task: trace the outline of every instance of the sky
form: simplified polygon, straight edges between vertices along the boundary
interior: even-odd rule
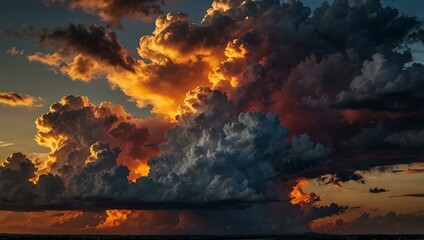
[[[310,0],[247,0],[122,0],[8,0],[1,3],[0,22],[0,233],[98,234],[296,234],[315,232],[342,234],[383,233],[387,234],[424,233],[423,151],[424,143],[424,3],[420,0],[338,0],[332,1]]]

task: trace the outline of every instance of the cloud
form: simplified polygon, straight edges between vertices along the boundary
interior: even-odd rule
[[[15,107],[15,106],[26,107],[40,107],[42,106],[41,102],[43,98],[37,97],[39,98],[32,96],[18,93],[14,92],[0,92],[0,103],[4,104],[5,105]]]
[[[20,204],[26,204],[31,203],[34,196],[33,188],[33,184],[29,180],[30,178],[35,177],[34,171],[36,170],[34,166],[29,159],[28,160],[24,154],[16,153],[9,156],[0,168],[0,180],[1,178],[0,190],[1,198],[3,203],[8,203],[12,205],[17,202]]]
[[[163,57],[158,60],[153,59],[158,53],[145,53],[141,55],[146,61],[135,59],[129,56],[128,51],[118,42],[116,33],[98,25],[85,26],[71,24],[66,28],[60,28],[50,31],[46,29],[38,32],[32,28],[25,28],[21,31],[35,40],[41,46],[55,52],[47,53],[38,52],[28,55],[28,60],[42,63],[52,67],[54,71],[60,72],[67,75],[72,79],[87,82],[99,77],[106,76],[111,86],[117,86],[142,108],[148,105],[154,105],[153,111],[171,119],[175,117],[176,109],[184,99],[185,93],[197,87],[208,83],[207,76],[210,69],[209,65],[194,54],[192,59],[185,61],[180,61]],[[146,51],[151,47],[146,44],[140,44],[139,52]],[[183,24],[189,24],[187,18]],[[171,90],[175,94],[167,95]],[[175,52],[167,50],[166,53]],[[156,44],[155,40],[150,44]]]
[[[282,140],[287,130],[280,128],[278,118],[274,115],[263,115],[256,113],[243,113],[238,116],[238,121],[225,123],[221,128],[212,128],[208,130],[188,128],[189,132],[184,129],[173,129],[173,137],[168,132],[168,141],[166,146],[170,147],[171,151],[162,153],[159,158],[150,159],[150,178],[146,179],[155,182],[152,186],[146,181],[147,188],[146,192],[157,193],[156,198],[168,198],[182,201],[189,199],[194,202],[223,201],[234,200],[250,202],[263,201],[268,201],[268,197],[263,194],[270,188],[268,181],[276,177],[277,173],[272,164],[279,161],[285,155],[284,146]],[[187,142],[188,145],[176,145],[180,142]],[[140,184],[144,184],[144,179],[140,179]],[[182,135],[187,135],[181,139]]]
[[[384,120],[384,122],[380,122],[374,127],[361,129],[359,133],[351,138],[347,144],[353,145],[361,149],[368,149],[401,148],[416,148],[424,145],[424,143],[421,136],[424,134],[424,130],[420,128],[419,129],[405,130],[407,131],[401,129],[397,130],[396,128],[400,127],[402,124],[406,124],[403,121],[395,125],[389,126],[392,124]],[[409,117],[410,120],[414,117]]]
[[[310,138],[311,137],[306,134],[301,134],[303,135],[293,137],[291,146],[292,146],[289,151],[289,158],[299,159],[301,160],[308,161],[320,159],[330,154],[331,150],[331,149],[327,148],[323,145],[318,143],[318,144],[313,143]]]
[[[187,92],[199,86],[207,86],[222,90],[236,103],[238,112],[247,111],[276,112],[294,136],[306,133],[314,140],[329,143],[335,139],[351,137],[364,126],[383,119],[382,110],[397,112],[418,111],[414,102],[420,101],[419,86],[423,80],[415,72],[422,68],[420,64],[411,65],[412,59],[409,50],[397,51],[406,43],[418,41],[414,36],[420,32],[421,24],[415,17],[402,15],[396,9],[382,6],[379,1],[364,1],[351,3],[346,0],[335,1],[331,4],[325,2],[313,12],[299,1],[281,2],[270,0],[252,2],[232,1],[215,1],[205,15],[201,25],[192,24],[185,13],[170,13],[158,17],[155,23],[156,27],[152,34],[141,36],[138,51],[140,58],[136,60],[131,58],[117,41],[113,32],[106,32],[98,26],[75,26],[51,32],[46,30],[41,36],[64,43],[65,47],[49,45],[56,52],[51,54],[39,53],[29,56],[34,60],[53,66],[74,79],[88,81],[97,76],[107,76],[112,87],[118,87],[141,107],[152,104],[154,113],[164,115],[172,120],[179,113],[175,110],[183,101]],[[404,84],[402,93],[382,92],[361,92],[359,85],[367,79],[372,67],[381,63],[383,67],[375,73],[383,78],[391,65],[396,74],[384,79],[386,85]],[[350,124],[348,115],[361,109],[368,109],[373,117],[372,121],[361,114],[357,114],[360,123]],[[91,44],[91,35],[102,36],[99,44]],[[85,1],[68,1],[69,5],[86,6]],[[108,1],[101,5],[89,5],[94,8],[113,5],[113,1]],[[74,39],[72,31],[82,32],[81,38]],[[108,46],[99,51],[98,46]],[[407,63],[411,66],[404,70]]]
[[[148,173],[147,160],[152,156],[158,154],[157,145],[164,141],[164,132],[172,125],[159,118],[155,119],[147,118],[142,120],[134,117],[127,113],[122,106],[104,102],[97,106],[90,103],[87,97],[68,95],[57,102],[52,104],[49,112],[41,116],[36,120],[37,132],[36,140],[39,145],[50,148],[48,171],[59,175],[65,179],[74,174],[84,165],[86,160],[90,155],[90,147],[97,142],[100,141],[111,144],[111,147],[119,147],[122,151],[117,161],[131,169],[131,180]]]
[[[315,231],[336,233],[343,234],[349,233],[350,234],[421,234],[422,232],[421,227],[424,222],[423,211],[419,211],[415,213],[399,214],[394,212],[390,212],[385,215],[378,215],[372,216],[368,213],[364,213],[351,221],[347,221],[340,218],[331,223],[324,225],[318,226],[314,228]]]
[[[85,97],[68,96],[53,104],[48,112],[37,119],[37,143],[50,149],[45,170],[41,171],[28,161],[21,160],[28,169],[3,166],[4,174],[23,175],[14,186],[4,185],[4,189],[13,194],[0,199],[0,208],[10,210],[37,210],[56,209],[100,211],[114,209],[89,228],[123,227],[127,224],[136,224],[144,229],[159,226],[171,232],[181,229],[201,233],[211,229],[224,229],[228,232],[247,228],[252,232],[268,232],[272,229],[308,230],[307,224],[314,219],[343,212],[347,207],[336,205],[316,206],[317,194],[304,192],[301,183],[295,190],[304,204],[291,204],[289,195],[293,188],[293,180],[313,176],[325,183],[339,186],[347,181],[366,182],[357,170],[403,162],[420,161],[424,112],[422,108],[423,66],[414,62],[406,45],[419,40],[423,24],[414,17],[401,14],[396,9],[382,6],[379,0],[356,1],[339,0],[323,4],[313,12],[298,1],[263,0],[259,1],[215,0],[200,24],[191,23],[187,14],[170,13],[157,18],[153,33],[139,37],[138,58],[133,58],[119,42],[116,33],[98,25],[85,26],[72,24],[67,27],[40,31],[27,26],[21,33],[31,37],[46,51],[30,54],[27,59],[45,64],[75,80],[90,81],[99,77],[106,77],[110,85],[121,90],[140,107],[152,106],[156,118],[136,119],[121,106],[106,102],[96,106]],[[139,6],[129,2],[109,0],[101,4],[97,1],[59,1],[74,9],[81,9],[119,27],[123,17],[140,17]],[[162,221],[140,210],[174,209]],[[138,0],[137,4],[158,4],[142,16],[157,12],[163,2]],[[138,216],[149,217],[153,223],[137,223]],[[365,222],[376,220],[369,216],[364,218]],[[28,196],[35,201],[29,203],[24,201]],[[110,224],[115,216],[119,224]],[[409,150],[414,154],[402,154]]]
[[[77,174],[74,175],[70,178],[63,196],[69,199],[78,199],[85,200],[89,203],[91,198],[94,203],[96,199],[108,199],[110,200],[117,199],[128,191],[130,185],[127,178],[129,175],[129,170],[126,166],[117,165],[116,159],[121,151],[117,148],[110,149],[108,144],[98,142],[93,144],[90,149],[91,155],[87,158],[86,163]]]
[[[210,211],[197,209],[191,210],[159,210],[155,211],[147,210],[108,210],[104,212],[90,212],[70,211],[64,212],[54,211],[32,212],[2,212],[0,220],[9,224],[0,226],[1,231],[20,233],[55,233],[62,234],[67,233],[90,234],[112,234],[118,232],[125,232],[132,235],[142,235],[165,234],[180,235],[184,234],[203,235],[220,234],[224,235],[237,234],[279,234],[296,233],[308,231],[308,222],[316,217],[323,217],[344,212],[344,208],[335,204],[319,207],[315,214],[305,213],[296,206],[279,203],[273,203],[273,207],[257,205],[247,209],[230,209]]]
[[[35,196],[35,202],[21,207],[28,209],[46,209],[87,210],[106,209],[217,208],[244,208],[253,203],[264,203],[278,200],[272,181],[283,173],[293,172],[292,164],[297,166],[297,171],[303,170],[326,155],[328,151],[323,145],[312,142],[307,135],[295,137],[292,144],[284,140],[288,134],[288,129],[282,126],[276,114],[264,114],[256,112],[237,113],[233,102],[229,101],[226,95],[220,91],[204,87],[195,89],[186,96],[185,105],[180,106],[177,126],[166,132],[166,141],[160,145],[160,155],[154,156],[155,152],[145,146],[149,140],[148,129],[136,126],[143,120],[134,119],[120,106],[104,103],[97,107],[91,104],[86,97],[68,96],[51,105],[50,112],[38,118],[36,124],[38,129],[37,142],[51,149],[48,173],[40,175],[36,183],[30,182],[28,177],[21,182],[33,186],[29,192]],[[143,156],[148,158],[146,175],[135,175],[134,171],[142,161]],[[11,207],[6,201],[0,204],[3,209],[19,208],[19,199]],[[35,166],[29,162],[34,169],[30,178],[35,177]]]
[[[335,169],[336,173],[327,175],[324,175],[318,178],[319,181],[325,184],[333,184],[334,186],[341,187],[341,183],[345,183],[349,181],[354,181],[365,185],[365,181],[362,175],[359,174],[352,170],[346,169]]]
[[[376,187],[374,188],[370,188],[369,191],[370,193],[374,193],[376,194],[384,192],[388,192],[388,190],[382,188],[378,188]]]
[[[228,100],[226,95],[220,91],[207,88],[198,88],[188,94],[184,105],[179,108],[180,114],[177,118],[179,123],[175,128],[167,132],[167,142],[162,145],[162,152],[160,156],[152,158],[149,162],[150,168],[149,176],[145,179],[141,178],[137,183],[147,188],[146,192],[157,193],[157,198],[168,197],[172,199],[183,201],[190,198],[192,202],[222,201],[237,200],[243,202],[257,202],[272,200],[265,193],[272,188],[268,182],[284,172],[288,172],[293,162],[304,166],[297,171],[303,170],[314,161],[323,157],[321,150],[326,151],[324,146],[311,142],[307,136],[300,137],[299,145],[295,140],[294,146],[283,141],[289,130],[281,126],[277,115],[251,112],[236,114],[234,103]],[[306,154],[298,154],[300,147]]]
[[[416,193],[412,194],[407,194],[396,196],[391,196],[394,197],[415,197],[420,198],[424,197],[424,194],[422,193]]]
[[[392,134],[385,138],[385,141],[389,142],[391,144],[396,145],[402,147],[409,147],[420,146],[424,145],[424,139],[423,141],[424,135],[424,129],[420,130],[415,130],[400,132]]]
[[[409,174],[424,173],[424,169],[409,169],[405,171],[404,172],[408,174]]]
[[[382,54],[377,53],[372,56],[372,61],[364,61],[361,75],[355,77],[350,84],[351,92],[341,92],[337,97],[338,105],[336,106],[353,109],[370,109],[378,111],[417,111],[422,110],[420,102],[423,102],[421,89],[424,83],[423,75],[424,69],[423,65],[419,64],[414,64],[403,71],[402,66],[395,62],[387,60]]]
[[[5,147],[11,146],[15,144],[14,143],[10,143],[6,142],[0,140],[0,148]]]
[[[24,54],[24,50],[22,49],[23,50],[19,50],[15,47],[13,47],[9,49],[5,52],[8,54],[12,56],[18,55],[22,55]]]
[[[157,14],[162,13],[161,7],[165,4],[166,0],[110,0],[104,1],[98,0],[94,1],[90,0],[43,0],[48,5],[56,3],[61,3],[67,5],[68,8],[72,10],[79,9],[89,14],[97,16],[108,23],[117,27],[122,27],[121,23],[122,19],[127,18],[139,20],[150,20],[153,16]]]
[[[132,212],[131,210],[106,210],[106,214],[109,216],[105,219],[105,221],[95,227],[96,229],[100,229],[115,228],[121,225],[128,217]]]
[[[99,222],[103,221],[106,217],[104,213],[72,211],[62,212],[58,211],[28,212],[18,212],[2,211],[1,214],[0,221],[8,223],[1,226],[1,231],[16,234],[32,234],[36,233],[41,234],[52,234],[77,233],[84,234],[84,227],[96,226]]]
[[[309,209],[313,206],[314,206],[316,202],[320,201],[320,198],[314,193],[307,193],[302,189],[307,185],[308,181],[309,180],[303,179],[299,179],[301,180],[298,180],[296,185],[293,187],[293,191],[290,192],[290,203],[300,205],[302,208]]]
[[[93,24],[88,26],[71,24],[67,27],[63,28],[58,28],[50,32],[46,29],[38,31],[30,27],[23,27],[22,32],[34,40],[42,47],[55,50],[55,53],[44,53],[38,52],[27,56],[29,60],[42,63],[53,67],[60,70],[63,74],[67,74],[70,78],[84,81],[88,81],[98,76],[104,75],[116,71],[124,71],[134,72],[136,61],[128,55],[127,50],[118,42],[116,33],[108,30],[102,26]]]

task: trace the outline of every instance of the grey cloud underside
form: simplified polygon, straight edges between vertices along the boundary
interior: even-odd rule
[[[360,172],[366,171],[367,172],[371,171],[390,172],[392,171],[392,166],[406,164],[423,163],[424,152],[420,149],[412,148],[406,148],[401,150],[397,149],[390,149],[374,151],[368,151],[364,153],[352,153],[348,156],[342,156],[336,161],[320,161],[319,165],[301,172],[295,173],[288,176],[281,175],[283,180],[287,180],[294,177],[302,177],[321,180],[320,181],[325,184],[341,184],[350,181],[355,181],[359,183],[366,184]],[[325,175],[331,175],[330,177]]]
[[[380,111],[405,112],[413,112],[423,110],[424,102],[423,92],[424,86],[424,66],[420,64],[415,64],[402,70],[403,66],[389,60],[385,59],[383,55],[379,54],[374,54],[371,61],[365,61],[362,70],[362,74],[354,78],[350,85],[351,92],[342,92],[337,96],[338,102],[335,106],[343,108],[360,109],[368,109]]]

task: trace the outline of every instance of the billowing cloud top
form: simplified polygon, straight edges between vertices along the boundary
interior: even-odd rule
[[[36,140],[51,149],[50,160],[45,169],[38,171],[38,181],[34,183],[29,181],[36,176],[36,167],[23,154],[17,153],[8,158],[1,171],[5,173],[13,171],[22,178],[13,186],[18,189],[24,189],[0,204],[2,209],[62,209],[73,210],[119,208],[141,209],[162,208],[217,208],[235,206],[242,207],[249,203],[276,201],[277,197],[270,182],[285,171],[285,166],[298,163],[299,171],[331,152],[320,144],[314,144],[307,135],[295,136],[292,144],[283,140],[288,134],[288,130],[281,126],[277,114],[250,112],[237,114],[233,103],[221,91],[203,87],[194,90],[187,94],[185,105],[180,106],[177,126],[165,133],[167,140],[160,146],[161,154],[148,160],[148,174],[130,173],[143,163],[143,157],[156,154],[153,150],[144,146],[150,140],[148,128],[136,125],[144,122],[137,122],[119,106],[103,103],[98,107],[94,106],[84,97],[67,96],[57,103],[51,104],[50,112],[39,118],[36,123],[39,130]],[[21,201],[28,193],[36,200],[31,203]],[[37,189],[47,189],[50,195],[46,197],[44,192],[39,193]],[[102,141],[106,141],[118,147],[112,148]],[[43,186],[51,183],[55,186]]]

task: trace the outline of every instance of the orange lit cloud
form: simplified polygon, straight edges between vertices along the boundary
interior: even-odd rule
[[[312,206],[315,202],[319,200],[319,198],[316,194],[312,193],[308,193],[304,192],[303,188],[308,184],[308,180],[306,179],[299,179],[296,184],[293,188],[292,192],[290,192],[289,196],[291,200],[289,201],[293,204],[297,204],[303,207],[305,207]]]
[[[128,210],[106,210],[107,217],[104,222],[101,223],[94,228],[99,229],[101,229],[118,227],[121,223],[127,219],[128,215],[130,215],[132,211]]]
[[[64,214],[62,215],[60,215],[60,214],[56,216],[51,219],[51,224],[62,224],[69,221],[70,220],[78,217],[82,215],[83,213],[84,212],[76,211],[67,211],[62,213]]]
[[[76,211],[54,211],[32,212],[20,212],[0,211],[0,231],[5,232],[19,234],[82,234],[87,232],[86,227],[93,227],[104,221],[105,217],[103,213],[91,213]]]
[[[32,96],[24,94],[22,94],[14,92],[0,92],[0,103],[6,105],[16,107],[14,106],[25,107],[40,107],[42,106],[41,102],[43,98],[39,98]]]
[[[125,72],[109,73],[108,78],[112,86],[117,86],[134,101],[141,107],[145,106],[149,104],[153,105],[153,112],[159,114],[166,116],[170,121],[175,121],[176,112],[177,107],[182,104],[186,93],[191,90],[199,86],[211,86],[208,76],[213,68],[224,58],[224,48],[218,44],[213,40],[207,45],[208,37],[213,37],[216,29],[205,27],[201,27],[189,22],[187,15],[180,13],[171,13],[159,17],[156,21],[156,28],[152,34],[141,37],[138,52],[141,57],[150,61],[150,63],[138,59],[138,64],[134,68],[135,72]]]
[[[87,97],[81,97],[67,96],[51,106],[50,111],[37,119],[36,124],[38,131],[36,138],[37,143],[50,149],[49,158],[46,163],[40,164],[46,168],[39,171],[50,172],[59,174],[66,179],[80,167],[84,165],[87,158],[90,154],[89,149],[91,145],[98,141],[102,141],[110,143],[112,147],[119,147],[121,151],[118,162],[126,166],[131,170],[129,179],[134,180],[148,173],[148,169],[147,162],[150,157],[159,154],[158,145],[164,141],[164,132],[173,125],[159,117],[155,119],[150,118],[142,119],[135,118],[125,111],[122,106],[106,102],[101,103],[98,107],[90,103]]]
[[[67,64],[64,60],[65,57],[57,53],[44,55],[37,53],[38,54],[28,56],[29,61],[35,61],[58,68],[63,74],[67,74],[71,79],[85,81],[87,82],[92,79],[106,72],[106,68],[105,70],[98,61],[92,59],[81,54],[76,56],[71,60]]]

